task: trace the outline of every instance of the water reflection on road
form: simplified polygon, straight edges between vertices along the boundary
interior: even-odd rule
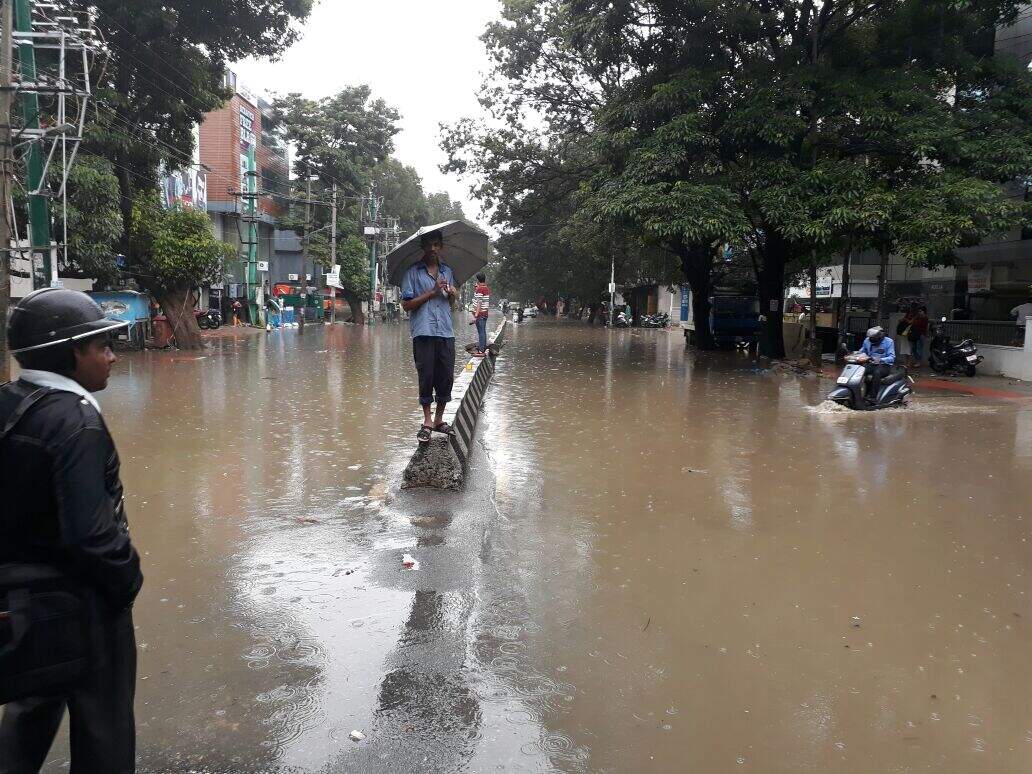
[[[489,392],[468,488],[458,495],[396,490],[415,430],[410,349],[405,330],[345,328],[220,339],[204,358],[163,354],[126,357],[102,402],[123,456],[135,540],[144,552],[147,583],[137,607],[141,657],[138,705],[141,771],[592,771],[1026,771],[1032,740],[1029,698],[1028,502],[1032,499],[1032,407],[924,397],[925,411],[858,416],[814,413],[828,383],[764,369],[737,355],[687,355],[676,332],[593,329],[534,320],[515,329]],[[416,572],[400,567],[403,552],[420,560]],[[53,770],[68,756],[56,749]]]

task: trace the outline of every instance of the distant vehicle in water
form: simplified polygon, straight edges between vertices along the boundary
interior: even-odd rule
[[[753,348],[757,343],[761,327],[760,318],[760,301],[754,294],[717,291],[710,299],[710,310],[709,319],[711,332],[718,347],[727,348],[737,346]],[[695,335],[694,308],[691,289],[686,285],[682,287],[681,318],[680,322],[687,343],[694,343]]]
[[[524,309],[524,316],[532,318],[536,318],[539,312],[538,307],[534,306],[529,306]]]

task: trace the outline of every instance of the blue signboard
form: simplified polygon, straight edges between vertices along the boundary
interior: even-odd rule
[[[690,298],[690,287],[687,285],[681,285],[680,290],[680,322],[688,322],[689,318]]]

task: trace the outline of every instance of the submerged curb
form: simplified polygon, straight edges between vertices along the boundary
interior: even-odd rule
[[[448,437],[435,437],[430,443],[418,446],[403,474],[404,487],[430,487],[453,490],[459,489],[463,483],[472,453],[476,427],[485,394],[494,371],[497,354],[479,358],[469,358],[455,381],[453,388],[453,399],[443,418],[454,428]],[[502,345],[508,321],[503,319],[498,327],[489,337],[489,346],[495,350]]]

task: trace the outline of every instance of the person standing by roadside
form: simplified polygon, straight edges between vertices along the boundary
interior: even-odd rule
[[[449,433],[452,427],[443,420],[444,409],[451,398],[451,392],[454,381],[455,339],[452,317],[452,306],[458,294],[451,268],[440,259],[443,248],[443,236],[440,230],[421,235],[420,242],[424,257],[407,270],[402,281],[402,308],[410,314],[410,326],[419,387],[419,402],[423,410],[424,421],[416,436],[420,443],[429,443],[432,431]],[[436,400],[436,413],[431,423],[431,406]]]
[[[896,347],[896,354],[905,359],[905,363],[908,367],[913,365],[912,333],[914,320],[916,315],[916,307],[912,306],[908,307],[903,317],[898,323],[896,327],[897,340]]]
[[[1017,345],[1022,346],[1025,340],[1027,334],[1026,325],[1026,318],[1032,316],[1032,301],[1028,301],[1013,308],[1010,311],[1011,316],[1015,318],[1017,329],[1016,333]]]
[[[6,501],[0,517],[0,566],[52,566],[70,590],[85,601],[88,638],[91,646],[85,670],[59,692],[8,702],[0,722],[0,774],[24,774],[40,770],[68,707],[72,772],[122,774],[135,771],[135,737],[134,704],[137,654],[131,608],[143,582],[139,556],[129,537],[117,451],[92,393],[105,389],[115,357],[110,348],[110,333],[125,323],[106,318],[98,305],[82,292],[48,287],[25,296],[12,310],[8,330],[8,346],[22,369],[20,379],[0,386],[0,488]]]
[[[472,312],[473,316],[473,322],[476,326],[478,338],[478,349],[473,355],[483,357],[487,350],[487,328],[490,304],[490,290],[486,282],[486,274],[481,272],[476,275],[477,283],[475,287]]]
[[[929,326],[929,319],[927,309],[924,305],[918,307],[911,324],[910,341],[913,356],[912,360],[914,368],[920,368],[923,360],[923,354],[924,342],[928,332]]]

